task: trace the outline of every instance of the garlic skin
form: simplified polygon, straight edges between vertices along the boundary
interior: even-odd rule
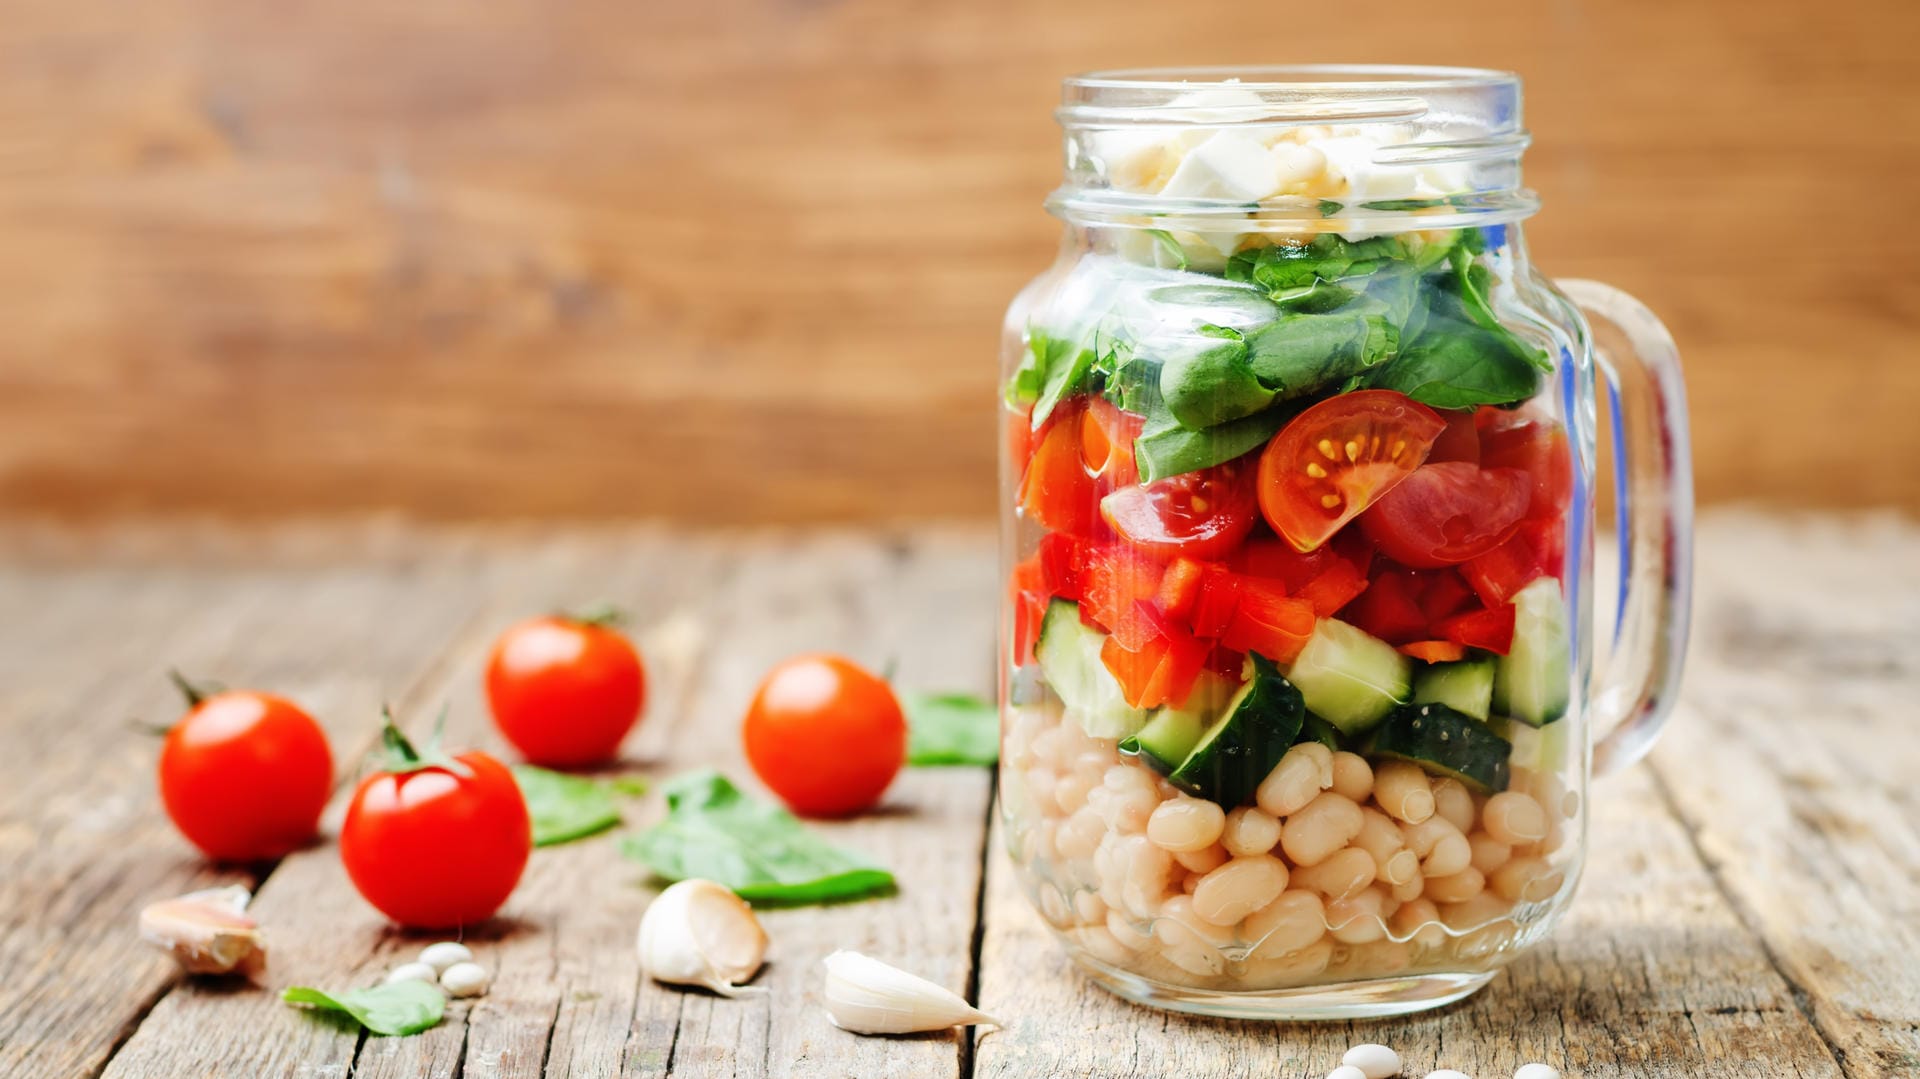
[[[822,962],[826,970],[822,999],[835,1026],[856,1034],[899,1034],[940,1030],[960,1025],[1001,1024],[944,987],[859,953],[842,950],[832,953]]]
[[[643,972],[665,984],[700,986],[727,997],[766,993],[765,987],[742,987],[761,967],[768,938],[749,905],[724,885],[698,878],[679,881],[663,891],[644,912],[637,935],[637,947]]]
[[[243,913],[252,897],[248,889],[237,885],[198,891],[148,904],[138,916],[140,938],[173,955],[186,971],[197,974],[241,974],[254,977],[264,971],[267,959],[266,944],[256,922]]]

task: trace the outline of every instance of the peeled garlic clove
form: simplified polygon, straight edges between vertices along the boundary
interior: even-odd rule
[[[840,1028],[859,1034],[895,1034],[940,1030],[960,1025],[1001,1024],[944,987],[859,953],[841,950],[825,958],[826,977],[822,997],[832,1021]]]
[[[728,997],[765,992],[765,988],[741,987],[761,966],[768,939],[749,905],[725,886],[701,878],[676,882],[661,893],[644,912],[636,939],[642,970],[662,983],[701,986]]]
[[[149,904],[139,914],[139,931],[142,939],[172,954],[189,973],[256,975],[265,969],[267,947],[255,921],[243,913],[252,896],[245,887],[231,886],[199,891]]]

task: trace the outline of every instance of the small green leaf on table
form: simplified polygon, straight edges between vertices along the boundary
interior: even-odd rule
[[[602,781],[517,763],[512,770],[524,796],[532,822],[535,846],[554,845],[596,834],[618,824],[621,819],[615,793],[635,793],[632,780]]]
[[[446,1000],[440,989],[424,982],[409,980],[374,987],[332,993],[309,987],[289,987],[281,996],[288,1003],[346,1015],[374,1034],[386,1036],[415,1034],[433,1027],[442,1020]]]
[[[998,711],[992,703],[970,694],[904,693],[900,698],[909,723],[908,764],[912,766],[963,765],[993,765],[998,759],[999,732]]]
[[[670,881],[701,877],[725,885],[750,902],[817,903],[859,898],[891,889],[895,880],[891,873],[858,854],[825,842],[784,809],[747,797],[719,772],[708,770],[677,776],[664,787],[669,809],[665,819],[650,829],[627,838],[621,847],[625,855],[650,866],[657,875]]]

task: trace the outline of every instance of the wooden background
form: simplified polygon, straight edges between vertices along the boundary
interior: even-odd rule
[[[991,513],[993,350],[1001,306],[1050,257],[1056,226],[1038,207],[1058,168],[1051,109],[1060,75],[1096,66],[1363,59],[1511,66],[1529,80],[1530,180],[1548,202],[1531,240],[1550,272],[1602,277],[1638,292],[1669,319],[1689,362],[1703,499],[1920,506],[1920,368],[1910,338],[1920,326],[1920,5],[1908,0],[1369,3],[1366,7],[1004,0],[422,0],[0,0],[0,512],[212,511],[250,516],[398,507],[438,516],[661,514],[701,522]]]

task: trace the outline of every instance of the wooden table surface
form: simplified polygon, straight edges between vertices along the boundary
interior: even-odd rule
[[[1461,1006],[1404,1020],[1283,1026],[1193,1019],[1125,1006],[1071,972],[1018,892],[989,832],[991,785],[986,769],[909,770],[894,784],[883,813],[820,829],[890,865],[902,888],[881,901],[765,912],[773,943],[763,997],[731,1001],[641,980],[632,937],[652,890],[641,867],[617,857],[615,835],[537,851],[504,916],[470,936],[481,961],[498,971],[492,992],[419,1037],[362,1039],[283,1005],[271,989],[368,984],[421,941],[391,929],[351,891],[330,842],[294,854],[262,875],[206,867],[169,828],[152,789],[153,746],[127,720],[171,718],[166,666],[291,694],[323,719],[346,771],[372,745],[382,699],[417,721],[450,700],[455,737],[493,747],[476,678],[490,636],[518,615],[605,598],[637,611],[654,682],[647,720],[628,746],[632,771],[653,777],[708,763],[751,781],[736,755],[736,724],[760,673],[801,649],[834,648],[878,666],[893,658],[904,687],[986,690],[995,571],[985,531],[688,534],[659,529],[420,531],[384,522],[241,533],[181,525],[84,534],[18,524],[0,534],[0,1076],[1048,1076],[1319,1077],[1357,1040],[1395,1044],[1419,1074],[1443,1065],[1498,1079],[1529,1059],[1555,1062],[1569,1077],[1920,1076],[1920,737],[1920,528],[1886,519],[1783,520],[1723,513],[1704,525],[1697,628],[1682,713],[1652,761],[1597,787],[1592,858],[1573,913],[1552,940]],[[1009,1025],[965,1038],[860,1039],[832,1028],[815,1000],[821,956],[843,946],[898,962],[972,996]],[[135,937],[135,912],[148,900],[228,880],[252,884],[273,951],[264,989],[189,982]],[[631,829],[660,811],[645,801],[628,814]]]

